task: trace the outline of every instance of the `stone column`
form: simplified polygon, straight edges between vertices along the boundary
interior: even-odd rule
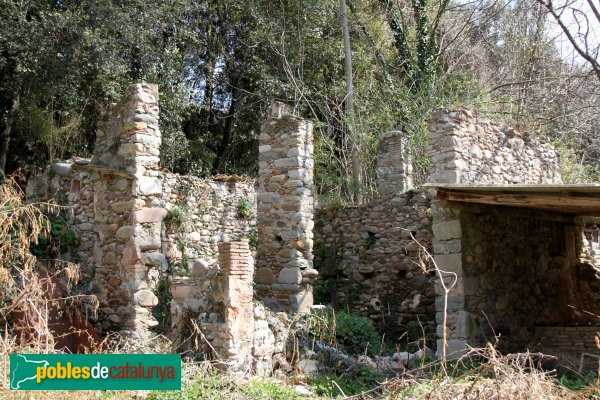
[[[160,206],[161,187],[160,172],[158,166],[161,137],[158,125],[158,86],[143,83],[130,86],[118,104],[113,104],[98,125],[95,153],[89,168],[93,172],[92,176],[94,191],[94,228],[98,234],[98,240],[94,251],[96,268],[93,287],[101,303],[101,312],[105,319],[103,323],[104,329],[117,330],[142,338],[149,328],[157,324],[148,309],[157,305],[158,300],[151,290],[152,274],[165,258],[158,252],[161,247],[161,222],[167,211]]]
[[[241,366],[248,362],[251,364],[254,328],[253,285],[252,281],[254,266],[250,259],[249,245],[247,240],[221,243],[218,246],[220,271],[223,281],[223,291],[225,310],[225,328],[228,339],[225,345],[226,357],[234,360]]]
[[[453,359],[461,356],[466,353],[469,336],[468,321],[469,314],[465,309],[465,284],[467,278],[463,262],[462,243],[462,229],[460,217],[460,213],[455,210],[447,209],[438,214],[432,226],[433,236],[434,259],[437,267],[443,271],[444,283],[448,288],[454,283],[448,295],[447,308],[444,310],[444,299],[445,291],[437,272],[435,285],[436,299],[436,316],[438,340],[437,345],[438,355],[441,354],[442,344],[443,313],[447,312],[447,346],[446,353],[448,358]],[[454,278],[451,273],[456,274],[456,283]]]
[[[135,329],[146,329],[157,324],[149,311],[149,307],[157,306],[158,300],[151,290],[158,276],[157,260],[162,260],[161,247],[161,229],[162,221],[168,212],[161,206],[162,188],[162,175],[158,167],[161,136],[158,124],[158,87],[154,85],[139,84],[132,87],[132,95],[134,104],[133,115],[128,116],[126,120],[127,126],[133,128],[127,132],[134,151],[131,155],[132,164],[128,165],[128,170],[134,174],[132,193],[135,198],[135,202],[132,217],[132,224],[134,228],[134,234],[127,245],[129,252],[140,256],[130,258],[128,264],[124,256],[124,264],[128,269],[131,288],[134,292],[133,301],[135,312]]]
[[[412,167],[408,151],[408,137],[405,133],[398,131],[386,132],[381,137],[377,152],[377,171],[379,194],[382,199],[387,200],[396,197],[412,188]]]
[[[258,228],[258,258],[255,278],[257,295],[269,307],[275,311],[308,312],[313,304],[312,284],[318,273],[313,267],[312,255],[313,239],[313,199],[312,195],[313,183],[313,147],[312,122],[289,114],[283,104],[276,102],[270,108],[267,122],[262,125],[259,140],[259,180],[257,224]]]

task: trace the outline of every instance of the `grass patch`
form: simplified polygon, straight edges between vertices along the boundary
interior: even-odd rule
[[[209,370],[201,367],[199,368],[192,368],[195,372],[193,377],[184,377],[182,384],[182,390],[178,392],[174,391],[154,391],[149,393],[148,400],[174,400],[187,399],[191,400],[202,399],[239,399],[266,400],[270,399],[293,400],[304,398],[295,392],[294,388],[274,379],[268,379],[254,378],[245,380],[235,375],[222,372],[215,370]],[[187,366],[185,374],[189,375],[190,368]]]
[[[323,374],[317,375],[308,379],[308,384],[310,385],[310,389],[315,395],[327,398],[334,398],[342,395],[335,385],[336,383],[346,396],[353,396],[370,390],[379,386],[384,379],[381,375],[377,374],[364,365],[358,365],[358,366],[342,373],[334,374]]]

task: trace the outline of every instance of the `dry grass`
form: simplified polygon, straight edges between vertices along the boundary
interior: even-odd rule
[[[441,400],[463,399],[468,400],[556,399],[565,400],[600,399],[600,389],[597,385],[575,392],[564,387],[556,379],[553,371],[544,371],[538,368],[540,354],[519,354],[501,355],[491,347],[483,349],[474,349],[466,356],[457,362],[449,364],[445,373],[439,362],[434,362],[401,377],[390,379],[373,389],[347,399],[416,399]],[[232,399],[266,398],[301,399],[288,389],[279,397],[276,392],[271,397],[260,390],[271,390],[268,381],[244,377],[239,374],[215,373],[214,367],[208,362],[202,363],[184,363],[182,370],[182,388],[186,389],[181,398],[209,398]],[[0,399],[30,400],[35,399],[59,399],[63,400],[86,399],[105,399],[114,400],[144,398],[148,392],[117,391],[105,392],[10,392],[0,390]],[[164,338],[157,338],[155,342],[150,342],[143,344],[124,341],[118,349],[123,352],[164,352],[168,343]],[[14,342],[8,341],[3,337],[0,343],[2,354],[2,364],[7,363],[7,353],[24,350],[15,347]],[[179,398],[177,394],[165,393],[152,394],[152,398]],[[247,393],[261,393],[260,397],[247,396]],[[241,389],[254,386],[250,392]],[[298,382],[296,378],[292,377],[290,383]],[[282,382],[282,387],[289,387]]]
[[[48,232],[49,224],[45,212],[55,212],[59,207],[52,203],[38,203],[24,204],[25,195],[16,184],[14,179],[9,178],[6,183],[0,185],[0,284],[10,284],[10,278],[9,271],[17,265],[24,270],[30,269],[35,264],[35,258],[29,251],[31,244],[36,244],[40,234]]]
[[[458,399],[473,400],[553,399],[567,400],[600,399],[600,385],[596,384],[576,392],[564,387],[556,378],[556,371],[544,371],[539,366],[541,358],[545,355],[525,353],[501,355],[491,345],[483,349],[472,349],[468,354],[449,366],[446,374],[439,362],[432,363],[419,370],[398,378],[390,379],[370,391],[350,398],[355,399],[413,399],[446,400]]]

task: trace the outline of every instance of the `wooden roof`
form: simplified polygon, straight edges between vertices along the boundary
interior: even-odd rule
[[[552,185],[476,185],[442,184],[428,183],[426,187],[434,188],[437,199],[457,202],[528,208],[565,213],[596,215],[600,216],[600,184],[574,184]]]

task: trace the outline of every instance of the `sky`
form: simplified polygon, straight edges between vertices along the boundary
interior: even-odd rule
[[[598,55],[597,52],[600,47],[600,21],[595,17],[587,0],[553,0],[552,2],[557,10],[560,10],[559,5],[566,6],[561,14],[561,18],[577,40],[582,44],[586,38],[589,48],[596,51],[596,59]],[[560,52],[566,60],[580,64],[585,62],[576,52],[566,36],[558,25],[553,17],[549,15],[550,31],[556,35],[556,44]],[[600,12],[600,0],[589,0],[597,8]]]

